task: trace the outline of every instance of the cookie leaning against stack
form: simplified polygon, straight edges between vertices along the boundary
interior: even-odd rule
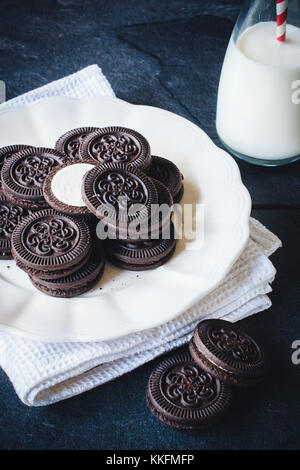
[[[221,380],[234,385],[243,387],[255,385],[262,380],[266,372],[266,360],[264,352],[252,338],[241,330],[235,325],[223,320],[207,320],[200,323],[196,328],[189,344],[190,352],[195,362],[201,367]]]
[[[123,164],[108,163],[97,166],[84,175],[82,187],[82,196],[85,203],[88,208],[97,218],[101,220],[105,219],[107,224],[111,231],[114,229],[117,237],[123,239],[127,238],[128,230],[131,223],[147,225],[151,214],[151,206],[158,203],[158,195],[156,186],[153,180],[140,170],[131,168]],[[135,211],[135,205],[139,205],[139,209]]]
[[[101,220],[105,219],[106,225],[110,234],[114,232],[116,240],[107,240],[106,244],[108,256],[112,263],[123,269],[134,270],[141,270],[152,269],[159,266],[167,261],[175,251],[176,243],[173,224],[171,222],[171,206],[173,202],[170,192],[163,184],[151,178],[139,170],[130,168],[123,164],[103,164],[92,169],[83,177],[82,195],[87,207]],[[154,227],[152,217],[158,210],[157,204],[165,203],[169,209],[166,216],[161,219],[154,219]],[[126,205],[124,213],[120,205],[120,198],[124,198]],[[139,238],[133,239],[132,224],[134,229],[138,228],[137,234]],[[168,238],[162,238],[161,233],[166,234],[166,227],[169,226]],[[153,239],[152,228],[154,231],[157,239]],[[134,209],[136,203],[139,209]]]

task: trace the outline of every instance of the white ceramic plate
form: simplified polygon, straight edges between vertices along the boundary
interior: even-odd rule
[[[85,126],[102,126],[120,125],[138,130],[149,140],[153,154],[163,156],[175,162],[185,176],[185,192],[182,203],[202,204],[204,217],[193,241],[180,240],[174,256],[168,263],[158,269],[145,272],[122,271],[107,264],[104,277],[96,288],[83,296],[71,299],[55,299],[40,293],[33,287],[25,274],[15,266],[14,262],[0,261],[0,329],[44,341],[87,341],[106,340],[156,326],[172,319],[196,303],[219,284],[246,245],[249,234],[249,218],[251,203],[249,195],[242,183],[237,165],[227,153],[216,147],[202,130],[188,121],[172,113],[153,107],[133,105],[115,98],[101,97],[78,100],[60,97],[53,97],[0,113],[0,147],[19,143],[52,147],[59,136],[70,129]]]

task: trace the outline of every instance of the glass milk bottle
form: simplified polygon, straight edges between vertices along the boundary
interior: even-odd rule
[[[218,95],[216,125],[218,134],[225,147],[233,154],[249,162],[261,165],[276,166],[296,161],[300,156],[300,0],[252,0],[247,2],[238,19],[228,46],[220,79]]]

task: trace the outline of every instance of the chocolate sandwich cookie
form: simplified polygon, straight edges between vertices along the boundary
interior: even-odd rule
[[[91,252],[91,235],[90,230],[86,223],[81,219],[59,213],[51,209],[46,209],[34,213],[26,218],[17,226],[12,235],[11,241],[12,245],[12,253],[19,267],[32,276],[47,279],[52,279],[66,276],[78,270],[86,261]]]
[[[152,204],[157,204],[158,200],[158,196],[156,186],[152,179],[138,169],[129,168],[123,164],[118,164],[108,163],[96,167],[86,173],[83,179],[82,190],[82,194],[83,200],[89,210],[100,220],[105,220],[105,222],[110,229],[115,229],[116,233],[121,234],[126,238],[129,224],[133,222],[137,223],[144,222],[150,218]]]
[[[58,151],[63,153],[67,155],[69,160],[79,160],[79,149],[84,139],[91,133],[100,129],[96,127],[84,127],[82,128],[77,128],[69,131],[62,135],[56,142],[55,147]]]
[[[174,227],[171,221],[171,229],[170,238],[166,239],[151,240],[136,242],[132,242],[116,240],[108,240],[106,244],[107,255],[110,261],[115,265],[123,269],[137,271],[147,270],[156,268],[167,262],[171,257],[173,255],[176,248],[176,241],[174,237]]]
[[[239,386],[248,386],[253,385],[261,381],[265,374],[266,370],[266,363],[265,356],[262,350],[254,340],[235,325],[229,322],[222,320],[213,319],[201,322],[196,328],[189,345],[191,354],[195,362],[205,370],[221,380]]]
[[[164,158],[157,156],[152,156],[152,161],[151,166],[148,173],[151,177],[156,179],[162,182],[170,191],[172,196],[175,203],[178,203],[181,199],[183,195],[184,190],[183,183],[183,176],[180,171],[174,163]]]
[[[180,354],[163,361],[155,368],[150,377],[146,394],[146,402],[152,414],[163,423],[173,428],[180,430],[200,430],[219,421],[229,408],[231,401],[231,386],[221,382],[216,378],[202,369],[199,365],[195,364],[189,354]]]
[[[82,198],[81,189],[83,178],[87,172],[95,167],[95,162],[92,160],[81,161],[77,160],[68,162],[56,167],[49,173],[44,182],[43,191],[45,199],[52,208],[65,214],[77,216],[86,216],[91,215]]]
[[[63,298],[68,298],[81,295],[91,289],[101,278],[103,274],[105,262],[105,257],[104,252],[99,245],[92,252],[86,263],[77,271],[74,273],[62,278],[48,280],[40,279],[36,277],[30,277],[31,281],[36,288],[46,294],[51,296]]]
[[[14,230],[20,223],[24,217],[28,216],[32,212],[28,210],[21,207],[12,205],[6,198],[3,194],[0,193],[0,259],[12,259],[11,248],[11,237]]]
[[[108,128],[103,128],[87,136],[82,143],[79,150],[80,155],[82,159],[90,158],[94,159],[98,164],[113,163],[122,163],[126,165],[129,165],[133,168],[137,168],[144,170],[150,168],[151,160],[150,146],[147,140],[139,133],[133,130],[121,127],[106,127]]]
[[[61,164],[66,160],[65,156],[56,150],[44,148],[28,148],[14,154],[8,159],[4,163],[2,170],[2,189],[7,198],[14,204],[19,205],[24,208],[35,209],[44,208],[48,206],[43,195],[43,184],[46,177],[53,168]]]
[[[15,153],[20,152],[18,151],[24,150],[28,148],[32,148],[32,147],[25,145],[11,145],[13,146],[8,146],[1,148],[0,149],[0,192],[2,188],[1,176],[2,168],[5,161]]]

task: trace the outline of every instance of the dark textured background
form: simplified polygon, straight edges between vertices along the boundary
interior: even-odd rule
[[[149,374],[158,361],[154,361],[125,376],[75,398],[45,408],[33,409],[21,404],[5,374],[0,371],[0,448],[6,449],[257,449],[300,448],[300,367],[291,364],[292,342],[300,337],[299,280],[299,163],[276,169],[255,167],[239,161],[242,177],[253,198],[253,215],[280,236],[285,246],[271,258],[278,269],[272,296],[273,308],[240,323],[268,346],[273,361],[269,379],[257,388],[236,391],[231,413],[218,427],[197,435],[177,432],[167,428],[152,417],[145,405],[144,394]],[[161,107],[182,115],[199,125],[218,143],[215,128],[215,111],[218,80],[227,43],[242,0],[80,0],[38,0],[32,1],[0,0],[0,79],[6,82],[8,99],[94,63],[99,64],[111,83],[118,97],[133,102]]]

